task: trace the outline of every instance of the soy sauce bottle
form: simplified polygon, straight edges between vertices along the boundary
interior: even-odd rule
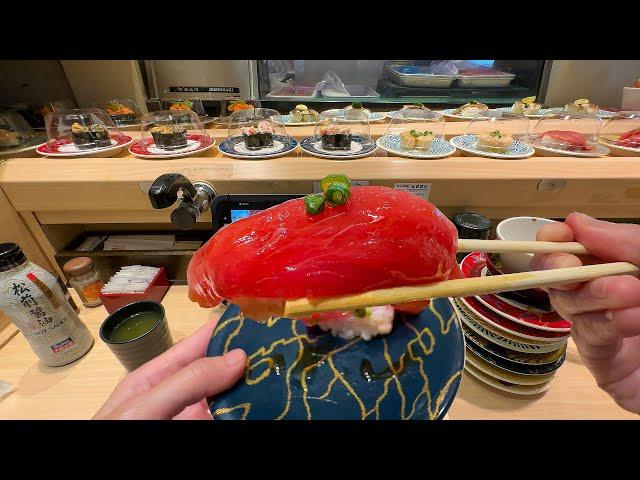
[[[492,229],[492,222],[486,217],[476,212],[463,212],[455,215],[453,222],[457,229],[459,238],[468,239],[476,239],[489,240]],[[461,262],[469,252],[461,252],[456,255],[457,262]]]
[[[93,336],[69,303],[55,276],[29,261],[19,246],[14,243],[0,243],[0,310],[8,316],[20,330],[33,350],[43,363],[49,366],[62,366],[79,359],[90,349],[94,341]]]

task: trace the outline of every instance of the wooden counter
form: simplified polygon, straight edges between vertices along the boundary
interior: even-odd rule
[[[0,352],[0,379],[14,384],[14,391],[0,401],[0,419],[89,419],[106,399],[125,372],[107,347],[98,337],[99,326],[106,316],[104,307],[83,308],[81,316],[95,336],[95,345],[85,357],[70,365],[57,368],[43,366],[31,350],[21,334],[16,335]],[[621,409],[599,388],[580,360],[574,344],[570,341],[566,361],[557,374],[548,392],[535,398],[525,399],[497,392],[465,374],[456,399],[449,412],[449,418],[454,419],[632,419],[638,417]],[[174,340],[181,340],[209,318],[219,314],[218,310],[201,309],[187,299],[185,286],[173,286],[163,301]]]

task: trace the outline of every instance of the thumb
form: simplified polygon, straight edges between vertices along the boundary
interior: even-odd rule
[[[247,358],[245,353],[239,349],[235,349],[222,356],[198,359],[183,368],[164,380],[153,388],[137,398],[120,410],[125,410],[113,414],[116,418],[135,419],[172,419],[187,407],[209,397],[231,388],[242,375],[246,365]]]
[[[573,230],[576,241],[582,243],[591,254],[607,261],[626,261],[640,266],[640,225],[619,224],[598,220],[581,213],[571,213],[564,222]]]

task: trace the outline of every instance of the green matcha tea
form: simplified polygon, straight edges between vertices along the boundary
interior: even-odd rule
[[[126,342],[138,338],[151,330],[158,322],[160,315],[156,312],[141,312],[132,315],[116,325],[110,335],[110,340],[113,342]]]

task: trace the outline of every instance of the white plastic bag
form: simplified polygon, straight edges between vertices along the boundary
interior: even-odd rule
[[[314,93],[317,97],[318,94],[329,97],[345,97],[350,95],[345,86],[345,85],[335,72],[331,71],[327,71],[323,76],[320,82],[316,83]]]

